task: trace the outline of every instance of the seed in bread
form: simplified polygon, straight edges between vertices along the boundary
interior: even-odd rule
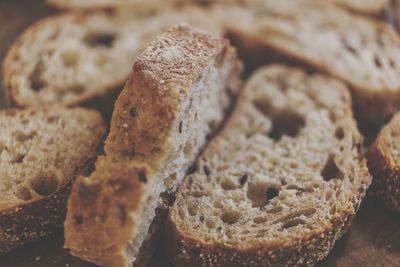
[[[237,60],[236,50],[230,46],[228,41],[187,27],[177,26],[158,36],[136,59],[131,76],[116,102],[112,117],[111,127],[105,146],[106,155],[96,162],[96,171],[89,177],[80,177],[74,186],[71,195],[65,227],[65,241],[72,254],[100,265],[111,266],[144,266],[154,247],[155,242],[152,234],[163,226],[163,220],[152,223],[155,219],[157,206],[169,207],[163,201],[165,196],[174,191],[206,142],[208,135],[212,133],[225,117],[225,112],[231,101],[231,96],[235,96],[239,87],[239,75],[241,71],[241,63]]]
[[[400,54],[400,39],[397,33],[388,25],[382,22],[350,13],[332,4],[303,0],[296,1],[286,0],[279,1],[263,0],[261,5],[252,9],[242,23],[231,23],[229,32],[237,45],[242,56],[253,63],[264,63],[268,61],[281,60],[306,65],[330,74],[346,82],[350,87],[353,96],[355,115],[363,121],[382,122],[388,120],[400,107]]]
[[[247,82],[230,117],[222,130],[210,143],[200,158],[197,171],[187,176],[178,191],[175,202],[169,213],[166,231],[167,237],[166,248],[175,266],[287,266],[312,265],[326,256],[351,220],[357,209],[371,180],[364,159],[360,159],[360,144],[362,140],[352,115],[350,96],[344,84],[330,77],[318,74],[307,74],[302,70],[281,66],[270,66],[258,70]]]
[[[97,112],[81,109],[73,109],[51,108],[43,110],[17,110],[13,109],[0,111],[0,180],[0,255],[18,246],[53,232],[61,228],[66,212],[66,202],[72,182],[78,174],[82,174],[88,164],[95,159],[97,149],[101,142],[104,129],[102,118]]]
[[[379,199],[383,201],[387,208],[395,211],[400,212],[400,113],[397,113],[385,127],[379,133],[374,143],[370,148],[368,154],[368,164],[374,179],[369,193]]]

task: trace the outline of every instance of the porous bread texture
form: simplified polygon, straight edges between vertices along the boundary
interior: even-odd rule
[[[326,2],[330,2],[341,5],[346,8],[355,12],[367,14],[372,15],[378,15],[384,12],[385,8],[389,6],[389,0],[329,0]],[[318,1],[322,1],[320,0],[315,0]]]
[[[217,21],[210,17],[204,21],[205,13],[204,9],[191,7],[173,10],[161,8],[146,12],[140,12],[133,7],[111,11],[82,12],[66,13],[43,19],[27,29],[13,45],[7,55],[4,66],[4,83],[9,101],[18,106],[39,106],[51,104],[59,104],[67,106],[81,105],[94,102],[99,98],[112,98],[106,105],[112,106],[116,97],[111,97],[120,91],[129,76],[133,60],[157,34],[167,27],[180,23],[185,23],[220,34],[222,30]]]
[[[342,83],[329,77],[317,74],[307,74],[300,70],[282,66],[271,66],[258,70],[248,81],[241,94],[232,115],[222,130],[210,143],[198,161],[198,170],[186,178],[178,191],[176,200],[168,216],[166,232],[167,236],[166,248],[175,266],[254,266],[282,266],[311,265],[326,256],[356,211],[371,180],[364,160],[360,159],[359,147],[362,140],[352,116],[350,96]]]
[[[101,117],[97,112],[81,109],[68,110],[60,108],[37,110],[5,110],[0,112],[0,129],[2,129],[0,136],[0,190],[1,194],[0,205],[0,254],[4,253],[18,246],[50,233],[57,229],[61,228],[66,212],[66,202],[70,187],[76,175],[81,174],[87,164],[94,160],[97,149],[101,142],[104,131],[104,126]]]
[[[147,234],[158,205],[162,205],[162,192],[174,191],[206,142],[207,136],[214,131],[223,119],[231,97],[238,92],[241,67],[235,51],[227,41],[187,27],[177,26],[162,34],[139,55],[134,64],[131,76],[116,102],[113,114],[110,132],[106,140],[105,155],[96,164],[96,171],[88,178],[80,177],[72,190],[65,228],[66,247],[70,248],[72,254],[101,265],[110,266],[143,266],[151,251],[140,250],[143,242],[154,243]],[[125,216],[121,226],[114,210],[123,208]],[[117,193],[114,184],[124,184],[124,193]],[[84,199],[91,195],[90,201]],[[83,191],[94,193],[79,193]]]
[[[356,116],[361,120],[379,122],[387,120],[400,108],[400,67],[398,63],[400,59],[400,39],[397,33],[387,24],[350,13],[331,4],[304,0],[295,1],[285,0],[279,1],[263,0],[261,4],[251,10],[247,10],[248,14],[242,23],[230,23],[229,31],[234,40],[238,40],[239,50],[244,56],[264,62],[275,59],[280,55],[282,60],[305,64],[328,73],[344,81],[349,84],[353,97]]]
[[[374,178],[369,193],[382,201],[388,209],[400,212],[400,113],[397,113],[385,127],[379,133],[374,143],[371,147],[368,153],[368,163],[370,171]]]

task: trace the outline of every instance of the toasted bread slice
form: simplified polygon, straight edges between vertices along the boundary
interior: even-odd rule
[[[236,52],[227,41],[189,28],[178,26],[161,35],[145,49],[135,61],[131,76],[116,102],[112,118],[111,127],[105,146],[106,155],[96,162],[96,171],[88,178],[79,178],[73,188],[68,207],[68,213],[65,225],[65,241],[72,254],[100,265],[109,266],[143,266],[150,256],[155,244],[154,237],[165,220],[156,218],[156,206],[167,209],[164,198],[176,188],[204,145],[207,137],[222,121],[230,100],[238,91],[241,65],[237,58]]]
[[[371,172],[374,177],[370,192],[374,196],[381,200],[386,206],[388,208],[395,211],[400,212],[400,113],[397,113],[385,127],[380,131],[374,143],[370,148],[368,155],[368,164]]]
[[[62,223],[65,217],[67,197],[72,183],[77,175],[82,174],[87,165],[94,162],[98,146],[101,144],[104,127],[101,116],[97,112],[81,109],[72,109],[53,108],[42,110],[17,110],[13,109],[0,111],[0,126],[1,130],[0,139],[0,190],[1,194],[0,203],[0,255],[18,246],[48,234],[62,227]]]
[[[349,84],[352,92],[356,117],[363,121],[381,122],[390,118],[400,107],[400,44],[400,39],[398,35],[388,24],[353,14],[331,4],[304,0],[295,1],[285,0],[280,1],[264,0],[260,6],[252,9],[242,23],[230,23],[230,34],[235,41],[243,58],[248,58],[251,63],[263,63],[277,60],[306,65],[331,74]]]
[[[71,13],[66,13],[43,19],[32,26],[15,42],[8,53],[4,66],[5,92],[12,103],[20,107],[50,105],[62,105],[66,106],[87,105],[111,113],[114,101],[129,76],[133,60],[146,46],[153,38],[165,28],[180,23],[185,23],[219,33],[223,31],[218,26],[218,22],[209,17],[205,20],[204,10],[197,8],[188,8],[173,10],[159,8],[155,11],[142,13],[131,7],[123,10]]]
[[[352,115],[350,96],[344,84],[327,76],[316,74],[307,74],[300,70],[282,66],[270,66],[257,71],[246,84],[231,117],[222,130],[209,144],[198,162],[198,170],[186,178],[178,191],[174,205],[170,210],[167,222],[167,250],[175,266],[293,266],[314,264],[327,255],[354,215],[371,180],[364,160],[360,159],[359,147],[362,140]]]

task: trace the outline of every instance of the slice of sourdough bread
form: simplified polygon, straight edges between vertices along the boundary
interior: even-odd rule
[[[76,175],[81,174],[89,164],[94,162],[97,149],[101,143],[104,130],[102,118],[97,112],[81,109],[71,109],[53,108],[41,110],[6,110],[0,111],[0,180],[0,255],[18,246],[50,233],[62,227],[62,223],[65,217],[67,199],[71,185]]]
[[[314,1],[301,0],[297,1],[285,0],[280,1],[264,0],[259,6],[252,9],[242,23],[230,23],[230,35],[237,45],[242,56],[249,59],[250,63],[263,63],[273,60],[280,60],[297,63],[304,64],[331,74],[349,84],[353,97],[356,116],[361,120],[379,122],[389,119],[400,107],[400,44],[400,37],[388,24],[349,13],[331,4]]]
[[[368,153],[368,164],[374,179],[369,193],[382,201],[389,209],[400,212],[400,113],[397,113],[392,119],[381,131],[378,135],[374,143],[371,147]]]
[[[143,266],[150,257],[156,243],[155,236],[165,220],[156,217],[156,206],[163,208],[158,212],[161,216],[169,203],[164,203],[180,182],[204,145],[209,134],[213,132],[223,119],[231,98],[238,92],[241,65],[237,58],[235,49],[230,46],[228,41],[185,27],[177,26],[162,34],[139,55],[134,64],[132,73],[124,89],[119,96],[113,113],[110,132],[106,140],[106,155],[96,162],[96,171],[89,177],[81,177],[75,184],[69,201],[67,218],[65,224],[65,241],[72,254],[100,265],[109,266]]]
[[[122,10],[73,13],[66,13],[43,19],[32,26],[13,44],[4,63],[5,90],[10,102],[18,106],[39,106],[53,104],[69,106],[82,105],[88,105],[111,113],[114,101],[129,76],[132,62],[153,38],[165,28],[180,23],[185,23],[212,31],[219,35],[222,31],[217,21],[208,15],[205,21],[204,9],[191,7],[180,9],[172,10],[160,8],[160,9],[142,13],[132,8],[126,8]]]
[[[362,140],[352,116],[350,96],[342,83],[326,76],[315,74],[307,74],[300,70],[282,66],[271,66],[258,70],[248,81],[241,94],[232,115],[222,130],[209,144],[198,162],[199,169],[186,178],[178,191],[174,205],[170,210],[167,222],[167,250],[175,266],[294,266],[314,264],[326,256],[352,219],[371,180],[364,160],[360,159],[359,147]]]

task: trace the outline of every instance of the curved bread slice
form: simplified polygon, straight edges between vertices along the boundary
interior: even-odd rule
[[[259,70],[248,81],[240,96],[236,107],[224,128],[211,142],[199,160],[198,170],[186,178],[178,191],[176,200],[169,214],[167,224],[167,248],[173,262],[178,266],[286,266],[311,265],[326,256],[354,215],[371,180],[364,161],[360,159],[359,147],[362,140],[352,116],[350,98],[343,84],[326,76],[315,74],[307,74],[300,70],[281,66],[271,66]]]
[[[98,146],[101,144],[104,128],[101,116],[97,112],[81,109],[68,110],[59,108],[40,110],[5,110],[0,112],[0,180],[0,255],[18,246],[50,233],[60,228],[65,217],[66,207],[66,201],[70,187],[76,175],[81,174],[87,164],[94,160]]]
[[[153,236],[162,224],[162,219],[150,226],[155,218],[157,206],[165,206],[162,198],[175,189],[205,143],[208,135],[213,132],[224,118],[224,113],[230,102],[230,97],[238,92],[241,67],[234,50],[227,41],[189,28],[178,26],[161,35],[145,49],[135,61],[131,76],[116,102],[113,114],[110,132],[106,140],[106,156],[96,162],[96,171],[88,178],[80,178],[74,186],[69,203],[65,231],[66,246],[71,249],[71,253],[89,261],[106,266],[125,266],[130,265],[143,266],[154,246]]]
[[[58,104],[67,106],[82,105],[90,105],[100,109],[112,107],[117,95],[129,76],[133,60],[146,46],[153,38],[165,28],[180,23],[185,23],[220,33],[218,22],[211,17],[204,21],[204,10],[197,8],[188,8],[177,10],[159,9],[159,11],[139,12],[133,8],[122,10],[73,13],[67,13],[43,19],[32,26],[15,42],[8,53],[4,66],[5,87],[8,98],[12,103],[18,106],[39,106],[51,104]]]
[[[247,18],[243,23],[230,25],[230,33],[239,45],[239,50],[243,55],[259,62],[274,60],[294,61],[298,63],[307,64],[317,69],[327,72],[349,84],[353,95],[356,115],[362,120],[373,121],[384,121],[391,117],[400,107],[400,45],[400,37],[388,24],[349,13],[333,5],[313,1],[301,0],[297,1],[285,0],[280,1],[262,0],[263,4],[252,10]]]
[[[397,113],[387,125],[382,129],[368,153],[368,163],[371,172],[374,177],[370,192],[374,196],[383,201],[384,203],[389,209],[400,212],[400,113]]]

